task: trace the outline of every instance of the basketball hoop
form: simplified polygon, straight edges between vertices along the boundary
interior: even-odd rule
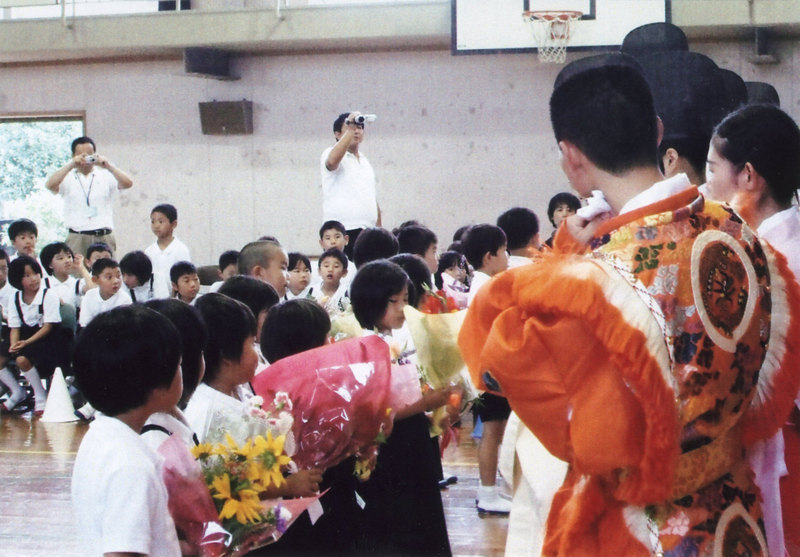
[[[582,12],[576,11],[562,11],[548,10],[546,11],[525,11],[522,15],[525,21],[530,23],[534,38],[538,47],[538,56],[541,63],[563,63],[566,58],[566,49],[571,37],[574,23],[583,16]]]

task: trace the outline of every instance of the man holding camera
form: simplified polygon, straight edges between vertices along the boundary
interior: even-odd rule
[[[365,156],[359,152],[359,147],[364,138],[364,123],[374,121],[374,115],[363,115],[359,112],[339,114],[333,125],[334,135],[337,141],[335,145],[325,150],[321,156],[321,179],[323,195],[323,221],[335,220],[343,224],[349,237],[349,242],[345,248],[345,255],[352,260],[352,250],[357,236],[366,227],[381,226],[381,214],[376,195],[376,180],[374,170]]]
[[[103,241],[112,248],[112,252],[116,252],[116,241],[113,232],[113,202],[118,190],[130,188],[134,183],[129,176],[109,162],[105,157],[95,154],[95,144],[90,137],[78,137],[72,143],[72,159],[65,165],[53,173],[46,181],[45,187],[55,194],[60,194],[64,201],[64,219],[69,231],[66,242],[75,253],[84,255],[91,244]]]

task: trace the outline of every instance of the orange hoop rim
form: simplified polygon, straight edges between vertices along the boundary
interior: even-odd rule
[[[559,20],[564,21],[577,20],[583,16],[583,12],[567,10],[539,10],[535,11],[524,11],[522,15],[527,18],[542,21],[552,21]]]

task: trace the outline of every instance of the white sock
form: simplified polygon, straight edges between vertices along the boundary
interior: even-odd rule
[[[496,490],[496,485],[486,486],[480,483],[478,490],[478,499],[490,499],[495,497],[497,493]]]
[[[8,368],[4,366],[4,368],[0,370],[0,382],[7,386],[11,392],[11,398],[15,398],[19,396],[22,392],[22,388],[14,376]]]
[[[35,366],[29,370],[23,373],[23,374],[31,386],[33,390],[36,400],[41,401],[45,401],[47,396],[45,389]]]
[[[87,402],[80,408],[77,410],[87,419],[93,417],[96,411],[91,404]]]

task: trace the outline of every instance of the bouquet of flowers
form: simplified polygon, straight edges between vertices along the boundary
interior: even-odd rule
[[[287,357],[277,362],[253,379],[252,385],[256,394],[270,400],[279,392],[289,393],[293,418],[292,430],[296,447],[292,458],[299,468],[328,468],[355,454],[366,458],[373,452],[375,446],[391,427],[389,400],[391,374],[388,346],[376,335],[335,343]]]

